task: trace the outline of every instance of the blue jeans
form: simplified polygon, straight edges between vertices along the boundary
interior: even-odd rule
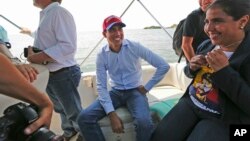
[[[77,88],[79,84],[81,76],[81,72],[79,66],[75,65],[75,66],[70,67],[66,70],[62,71],[55,74],[50,74],[49,79],[49,81],[46,90],[48,94],[54,105],[54,108],[55,112],[59,113],[61,118],[61,128],[63,129],[65,137],[66,136],[70,136],[72,135],[74,131],[79,131],[79,128],[77,123],[76,122],[78,115],[82,109],[80,97]]]
[[[121,90],[116,90],[112,89],[110,92],[110,96],[114,107],[116,109],[122,106],[126,106],[131,114],[134,120],[137,141],[149,141],[153,129],[153,125],[150,113],[147,96],[142,94],[136,89],[126,90],[119,91]],[[81,111],[81,112],[78,118],[78,122],[80,130],[83,136],[85,137],[86,141],[105,141],[104,136],[98,123],[99,120],[105,116],[106,116],[106,114],[102,106],[98,100],[96,100],[86,109]]]

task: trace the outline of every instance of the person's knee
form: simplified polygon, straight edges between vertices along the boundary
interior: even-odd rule
[[[77,122],[79,126],[80,127],[81,126],[85,126],[83,125],[87,123],[91,121],[88,119],[90,119],[87,112],[84,110],[82,110],[78,116],[77,121]]]
[[[229,140],[229,130],[228,126],[223,123],[222,121],[216,120],[202,120],[197,124],[189,136],[187,140],[189,141],[196,140],[210,140],[225,141]]]
[[[142,118],[139,118],[134,121],[135,127],[139,129],[141,129],[145,131],[148,130],[146,131],[151,130],[149,131],[153,130],[153,124],[151,119],[149,118],[144,118],[146,117]]]

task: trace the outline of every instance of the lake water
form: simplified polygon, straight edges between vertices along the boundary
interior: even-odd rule
[[[141,44],[155,52],[157,54],[164,58],[167,62],[177,62],[178,58],[175,54],[172,48],[172,38],[168,36],[168,35],[164,30],[160,29],[124,29],[124,32],[125,38],[136,41],[140,42]],[[95,70],[95,64],[96,54],[100,49],[103,45],[107,43],[105,38],[97,47],[98,42],[103,38],[101,31],[97,32],[98,31],[84,31],[86,32],[82,32],[78,33],[78,48],[77,52],[76,57],[78,64],[81,64],[82,71],[86,72]],[[33,38],[30,37],[26,35],[20,34],[16,35],[9,35],[10,41],[12,43],[12,47],[11,50],[14,55],[20,58],[24,61],[26,60],[23,56],[23,48],[33,44]],[[174,29],[167,29],[168,33],[172,35],[174,31]],[[143,64],[147,64],[144,61]],[[90,55],[88,54],[92,52]]]

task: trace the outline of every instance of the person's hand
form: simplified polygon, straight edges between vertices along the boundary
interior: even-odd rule
[[[119,117],[115,112],[110,112],[108,115],[108,116],[110,120],[112,129],[114,133],[124,133],[124,127],[122,121]]]
[[[44,102],[43,105],[38,105],[39,111],[39,118],[35,121],[26,127],[24,131],[26,135],[27,134],[28,135],[32,133],[38,129],[43,126],[45,126],[49,129],[51,121],[51,119],[53,111],[53,106],[52,102],[48,100],[49,101]]]
[[[33,55],[34,54],[36,53],[33,51],[33,47],[32,46],[28,46],[28,57]]]
[[[30,82],[32,82],[37,79],[37,75],[39,74],[38,70],[29,64],[17,64],[15,65],[17,69],[21,72],[26,79],[27,80]]]
[[[229,62],[227,57],[221,49],[215,49],[217,50],[212,50],[212,51],[207,53],[206,58],[207,61],[209,66],[214,70],[214,72],[218,71],[223,68],[229,65]]]
[[[138,91],[142,94],[146,94],[148,92],[143,85],[139,85],[141,86],[137,87]]]
[[[32,46],[28,46],[28,50],[27,59],[30,63],[31,61],[32,63],[31,56],[35,54],[34,50],[33,52],[33,47]]]
[[[0,93],[7,96],[29,103],[33,104],[37,106],[39,110],[39,118],[31,124],[25,128],[24,132],[27,134],[30,134],[44,125],[45,126],[50,127],[51,118],[52,118],[53,109],[53,105],[50,99],[47,94],[40,92],[37,88],[27,81],[25,79],[21,73],[11,62],[7,57],[2,54],[0,54],[0,61],[1,59],[0,68],[0,75],[1,73],[0,82]]]
[[[24,34],[31,35],[31,30],[27,28],[23,27],[22,26],[20,33]]]
[[[205,56],[201,55],[197,55],[193,57],[192,57],[190,61],[190,69],[193,71],[195,71],[201,68],[202,66],[207,65],[207,62]]]

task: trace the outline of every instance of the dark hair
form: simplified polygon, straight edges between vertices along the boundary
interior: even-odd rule
[[[209,6],[208,6],[207,10],[210,9],[217,8],[221,8],[227,15],[232,16],[235,21],[240,19],[242,17],[246,15],[249,15],[250,17],[250,0],[216,0]],[[250,21],[247,22],[249,23],[245,26],[245,30],[249,31],[250,29]]]
[[[62,0],[50,0],[53,2],[59,2],[57,3],[61,4]]]

